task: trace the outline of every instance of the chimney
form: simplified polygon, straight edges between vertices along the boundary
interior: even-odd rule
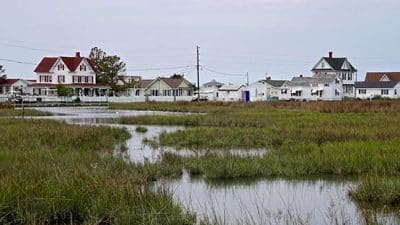
[[[271,76],[267,76],[266,79],[267,80],[271,80]]]
[[[79,58],[81,57],[80,52],[76,52],[76,55],[75,56]]]
[[[304,76],[302,74],[298,76],[302,78]]]
[[[332,59],[333,57],[333,52],[331,50],[329,53],[329,58]]]

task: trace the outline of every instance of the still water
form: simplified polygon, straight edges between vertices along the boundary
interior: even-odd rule
[[[369,211],[358,208],[356,204],[350,200],[348,194],[349,190],[357,185],[357,179],[344,180],[329,178],[311,179],[273,179],[243,180],[227,182],[209,182],[201,178],[191,178],[185,171],[182,178],[160,180],[155,183],[155,188],[167,189],[173,192],[174,199],[186,209],[196,214],[199,219],[208,219],[221,224],[311,224],[315,225],[326,224],[363,224],[368,217],[376,217],[385,224],[400,224],[399,218],[390,212],[383,212]],[[184,129],[184,127],[160,126],[144,126],[149,130],[145,133],[136,133],[136,126],[118,124],[120,117],[125,116],[156,115],[164,115],[172,113],[164,112],[117,110],[110,110],[106,108],[92,107],[72,108],[67,107],[63,108],[36,108],[56,115],[43,118],[60,120],[75,124],[112,126],[125,128],[133,136],[125,143],[128,149],[126,158],[133,163],[152,163],[160,160],[164,151],[184,156],[197,154],[189,149],[177,150],[171,148],[153,147],[142,141],[156,138],[163,132],[173,132]],[[251,155],[262,155],[266,150],[232,150],[230,154]],[[201,151],[200,155],[207,154],[207,151]],[[225,154],[221,150],[218,154]]]

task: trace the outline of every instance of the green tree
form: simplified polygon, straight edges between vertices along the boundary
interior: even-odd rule
[[[62,84],[59,84],[55,87],[57,88],[57,92],[58,96],[72,96],[73,94],[73,89]]]
[[[110,86],[113,91],[120,91],[125,89],[127,85],[120,85],[121,83],[125,84],[124,77],[123,73],[126,71],[126,65],[117,55],[109,56],[103,51],[99,48],[96,47],[91,49],[89,56],[89,58],[93,64],[95,68],[96,74],[96,78],[98,83]]]

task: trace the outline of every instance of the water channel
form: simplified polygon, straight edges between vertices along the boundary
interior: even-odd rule
[[[326,224],[362,224],[366,217],[373,216],[385,221],[385,224],[400,224],[400,220],[393,213],[384,211],[379,212],[360,209],[348,196],[349,190],[357,185],[358,181],[354,179],[345,180],[332,178],[306,179],[270,179],[244,180],[225,182],[210,182],[200,178],[192,178],[185,171],[180,179],[164,179],[156,182],[154,186],[165,188],[173,192],[174,199],[186,209],[194,213],[200,218],[206,218],[217,221],[221,224],[311,224],[315,225]],[[88,107],[74,108],[37,108],[38,110],[50,112],[55,115],[40,118],[61,120],[73,124],[117,126],[126,128],[132,136],[126,143],[127,150],[127,158],[133,163],[157,162],[162,156],[163,152],[169,152],[182,155],[191,155],[195,153],[187,149],[177,151],[171,148],[154,147],[143,143],[143,139],[156,139],[161,132],[172,132],[186,128],[167,126],[144,126],[149,130],[145,133],[136,133],[136,126],[118,124],[120,117],[125,116],[154,115],[161,115],[172,114],[168,112],[137,111],[123,110],[110,110],[106,108],[94,108]],[[248,151],[232,150],[232,154],[251,155],[263,154],[258,150]]]

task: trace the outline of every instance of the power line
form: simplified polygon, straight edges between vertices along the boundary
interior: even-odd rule
[[[166,67],[152,68],[148,68],[136,69],[126,70],[129,71],[149,71],[166,70],[182,69],[185,68],[191,68],[194,66],[192,65],[188,65],[186,66],[182,66],[170,67]]]
[[[3,61],[17,63],[21,64],[34,65],[38,65],[35,63],[33,63],[21,61],[8,59],[0,58],[0,61]]]
[[[0,42],[0,45],[10,47],[25,49],[36,51],[46,52],[57,53],[61,53],[65,54],[65,52],[63,52],[55,50],[48,49],[36,48],[27,46],[11,44],[2,42]]]
[[[229,73],[217,71],[203,66],[201,66],[201,68],[207,71],[223,75],[230,76],[235,76],[240,77],[238,76],[242,77],[247,75],[243,73],[244,74]]]

